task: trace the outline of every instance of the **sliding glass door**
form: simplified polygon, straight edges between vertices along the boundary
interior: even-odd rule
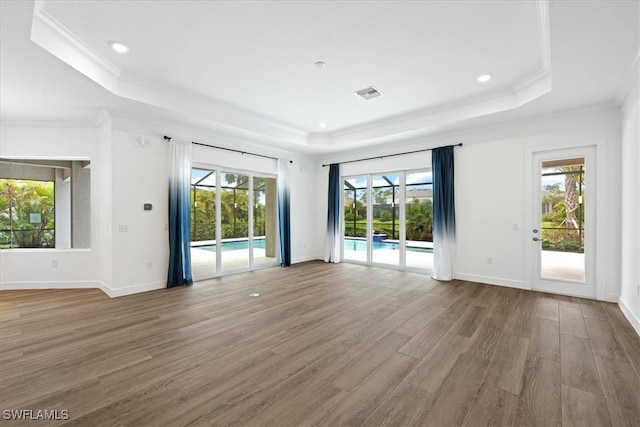
[[[222,242],[221,246],[222,260],[222,271],[242,269],[249,266],[249,176],[245,174],[238,174],[230,172],[222,172],[221,177],[221,222]]]
[[[407,268],[433,270],[433,192],[432,175],[430,171],[407,172],[405,183],[405,217],[404,226],[406,238],[405,243],[405,264]]]
[[[217,175],[215,170],[202,169],[192,168],[191,191],[191,251],[192,273],[193,277],[215,275],[217,263],[216,252],[216,205],[217,188],[216,181]]]
[[[204,279],[235,271],[246,271],[265,266],[277,265],[277,228],[276,177],[251,173],[201,168],[192,168],[191,239],[192,269],[195,279]]]
[[[343,247],[343,259],[361,262],[369,262],[368,251],[368,235],[370,234],[371,226],[368,220],[368,209],[367,196],[369,192],[368,185],[369,181],[369,177],[355,177],[344,179],[344,217],[343,228],[344,232]]]
[[[372,178],[371,194],[372,214],[372,225],[373,231],[371,236],[372,242],[372,263],[377,264],[386,264],[394,266],[400,266],[400,252],[399,248],[400,230],[399,206],[400,196],[399,192],[400,186],[400,177],[398,173],[375,175]]]
[[[402,269],[430,272],[433,267],[433,250],[432,227],[433,214],[432,191],[432,178],[430,170],[417,170],[372,174],[343,178],[343,260]]]

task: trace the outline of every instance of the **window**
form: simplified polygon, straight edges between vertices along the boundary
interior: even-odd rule
[[[90,161],[34,160],[0,159],[0,249],[35,248],[85,248],[90,246]]]
[[[16,180],[10,179],[0,179],[0,248],[55,248],[55,194],[53,181]]]

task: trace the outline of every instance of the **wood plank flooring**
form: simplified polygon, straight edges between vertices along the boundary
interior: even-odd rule
[[[440,284],[423,275],[354,265],[311,262],[285,268],[273,268],[198,283],[191,287],[155,291],[110,300],[99,290],[0,291],[0,407],[3,425],[152,426],[340,426],[556,425],[589,426],[640,426],[640,340],[616,305],[461,281]],[[68,420],[5,420],[5,410],[29,410],[68,411]]]

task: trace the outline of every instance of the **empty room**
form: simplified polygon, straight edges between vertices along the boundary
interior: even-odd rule
[[[3,426],[157,426],[640,426],[640,0],[402,1],[0,0],[0,408]]]

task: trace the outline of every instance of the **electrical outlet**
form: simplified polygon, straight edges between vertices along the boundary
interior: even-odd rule
[[[487,257],[487,264],[493,264],[493,258],[491,257]]]
[[[54,260],[56,259],[52,260],[52,267],[58,267],[58,260]]]
[[[124,224],[120,224],[119,227],[119,232],[128,232],[128,225]]]
[[[153,268],[152,267],[152,262],[148,261],[146,264],[146,268],[149,269]]]

